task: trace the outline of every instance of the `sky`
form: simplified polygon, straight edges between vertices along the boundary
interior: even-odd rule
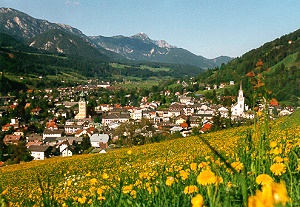
[[[109,37],[118,35],[131,36],[141,32],[146,33],[152,40],[166,40],[169,44],[186,49],[195,54],[203,56],[211,59],[223,55],[233,57],[239,57],[251,50],[259,47],[265,43],[292,32],[300,28],[300,0],[0,0],[0,7],[9,7],[23,12],[35,18],[47,20],[51,22],[67,24],[80,30],[87,36],[95,36],[100,35]]]

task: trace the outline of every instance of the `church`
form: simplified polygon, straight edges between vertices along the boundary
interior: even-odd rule
[[[245,110],[248,110],[248,106],[245,106],[245,99],[243,95],[242,84],[240,84],[240,89],[238,95],[237,101],[233,106],[232,104],[231,111],[232,115],[231,113],[232,118],[242,117],[244,113]]]
[[[80,98],[78,104],[79,108],[79,112],[75,117],[76,121],[77,120],[83,119],[87,117],[87,104],[85,100],[85,96],[83,92],[81,92],[80,96],[79,94]]]

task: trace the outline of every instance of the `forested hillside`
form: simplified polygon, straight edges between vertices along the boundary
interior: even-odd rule
[[[294,32],[269,42],[258,48],[250,51],[245,54],[244,55],[233,60],[227,64],[223,64],[220,68],[216,68],[208,70],[197,78],[210,84],[233,81],[243,83],[243,88],[248,96],[249,97],[252,93],[251,88],[253,88],[253,84],[251,84],[251,78],[254,74],[257,81],[258,77],[264,84],[265,89],[272,93],[272,97],[276,98],[279,101],[285,101],[289,104],[297,105],[300,94],[299,90],[300,82],[300,52],[299,54],[300,47],[300,43],[299,39],[300,35],[300,29]]]

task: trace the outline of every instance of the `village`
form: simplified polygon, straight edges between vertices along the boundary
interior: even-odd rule
[[[44,91],[35,92],[31,90],[24,92],[25,100],[23,100],[24,107],[21,107],[22,110],[30,109],[30,118],[27,123],[22,122],[20,117],[17,116],[9,119],[5,119],[11,113],[18,115],[15,111],[21,101],[13,96],[1,97],[2,103],[0,107],[0,118],[7,121],[2,124],[2,131],[5,135],[3,139],[3,149],[8,146],[17,145],[22,141],[24,142],[27,150],[34,160],[42,160],[54,156],[72,156],[76,154],[89,153],[104,153],[117,147],[130,146],[160,141],[159,138],[152,138],[156,136],[165,137],[186,137],[197,134],[209,132],[217,120],[222,128],[227,126],[219,119],[228,120],[233,123],[237,123],[241,124],[254,118],[254,112],[246,105],[242,85],[241,83],[234,102],[230,108],[219,104],[213,104],[200,94],[190,94],[192,92],[174,93],[178,101],[172,102],[168,108],[160,109],[161,101],[148,101],[149,97],[144,96],[141,100],[138,106],[115,104],[96,104],[92,109],[88,107],[88,103],[87,99],[90,95],[92,90],[106,90],[112,86],[108,83],[91,86],[57,88],[58,97],[53,98],[53,89],[47,89]],[[272,103],[268,105],[271,117],[275,107],[278,116],[290,115],[294,109],[289,107],[283,108],[276,103]],[[46,109],[41,105],[32,106],[28,100],[41,98],[47,102],[52,102],[54,107]],[[47,114],[46,120],[37,119],[42,113]],[[172,95],[169,90],[159,92],[167,96]],[[96,115],[92,116],[88,114],[88,110],[92,110]],[[227,86],[223,83],[220,88]],[[212,90],[208,86],[206,90]],[[44,94],[40,98],[38,94]],[[232,82],[227,85],[235,84]]]

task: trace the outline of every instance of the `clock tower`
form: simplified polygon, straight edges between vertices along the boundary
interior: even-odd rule
[[[82,91],[80,95],[79,94],[80,98],[78,104],[79,109],[79,113],[75,116],[75,119],[81,119],[86,118],[87,115],[86,110],[87,112],[86,107],[86,102],[84,97],[85,97],[84,93]]]

